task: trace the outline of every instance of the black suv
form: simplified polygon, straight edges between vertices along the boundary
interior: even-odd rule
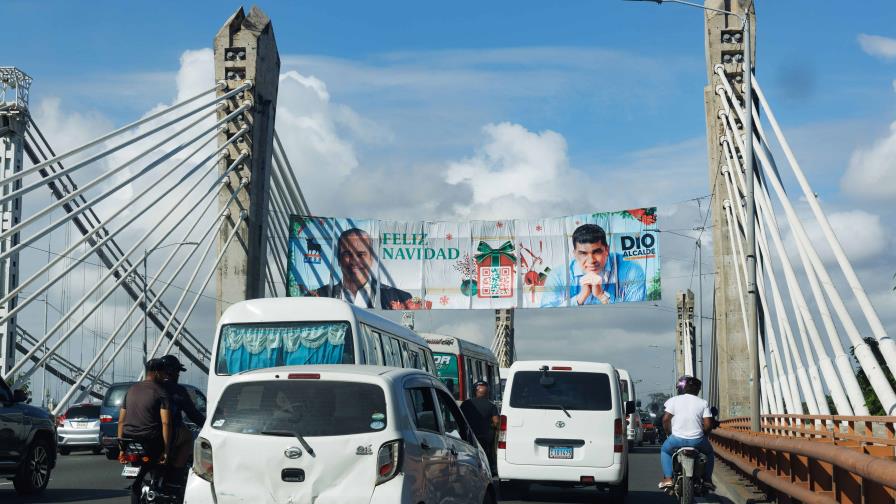
[[[11,479],[18,494],[34,494],[42,492],[46,487],[50,479],[50,472],[55,467],[56,457],[56,440],[53,417],[47,412],[27,404],[29,398],[24,390],[11,390],[0,376],[0,477]]]

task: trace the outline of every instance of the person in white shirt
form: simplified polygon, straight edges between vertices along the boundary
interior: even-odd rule
[[[704,479],[704,487],[712,490],[714,486],[711,481],[714,461],[713,449],[706,436],[713,429],[713,416],[707,401],[698,397],[702,385],[699,379],[689,376],[683,376],[678,381],[677,388],[679,395],[666,401],[665,405],[665,412],[662,420],[664,429],[669,435],[661,449],[661,462],[664,478],[659,485],[660,489],[673,485],[673,455],[679,448],[690,447],[695,448],[707,457]]]

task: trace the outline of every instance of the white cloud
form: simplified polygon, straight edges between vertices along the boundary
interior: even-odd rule
[[[45,136],[50,142],[55,152],[59,154],[81,145],[112,129],[112,122],[102,114],[92,111],[76,111],[67,110],[63,107],[61,97],[48,97],[39,101],[31,110],[34,119]]]
[[[896,39],[882,36],[863,34],[858,35],[857,39],[863,51],[870,55],[885,59],[896,59]]]
[[[841,187],[848,193],[861,198],[887,200],[896,197],[896,121],[890,125],[889,134],[876,142],[872,146],[855,150],[850,160],[849,166],[841,181]]]
[[[850,261],[856,264],[878,257],[888,249],[889,235],[882,222],[880,216],[863,210],[846,210],[828,213],[828,219],[838,240]],[[820,227],[813,217],[802,220],[810,241],[814,244],[823,262],[831,264],[835,262],[835,257]],[[787,242],[793,243],[792,233]]]
[[[485,137],[484,143],[473,156],[460,161],[449,163],[444,178],[450,184],[470,186],[473,194],[471,206],[458,209],[458,213],[469,217],[482,218],[537,217],[568,214],[574,209],[585,211],[594,207],[588,204],[603,192],[587,175],[570,168],[567,153],[567,144],[563,136],[553,131],[532,132],[517,123],[487,124],[482,130]]]

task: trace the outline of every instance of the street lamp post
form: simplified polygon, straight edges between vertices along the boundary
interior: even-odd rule
[[[743,60],[744,130],[746,134],[744,158],[744,166],[747,171],[745,175],[745,210],[746,216],[745,229],[746,239],[745,248],[747,287],[746,309],[747,313],[748,339],[751,343],[750,348],[750,361],[752,373],[751,388],[751,429],[757,433],[760,429],[760,382],[758,317],[757,312],[755,220],[755,202],[753,168],[754,159],[753,146],[753,122],[752,111],[753,107],[751,45],[750,25],[748,12],[749,3],[742,14],[682,0],[627,0],[631,1],[649,1],[657,4],[674,3],[737,17],[742,23],[742,29],[744,33]]]
[[[148,355],[147,343],[148,337],[148,311],[149,305],[147,296],[148,284],[147,261],[149,255],[153,252],[157,250],[173,246],[191,245],[195,246],[200,244],[198,242],[186,241],[161,245],[148,250],[144,249],[143,259],[142,263],[143,269],[143,307],[144,311],[143,324],[143,343],[142,347],[144,364],[146,363]]]

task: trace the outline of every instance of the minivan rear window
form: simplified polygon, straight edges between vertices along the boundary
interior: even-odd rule
[[[100,412],[100,407],[97,405],[83,405],[79,406],[74,406],[68,409],[65,415],[67,419],[81,418],[98,419]]]
[[[545,375],[551,380],[544,380],[551,383],[543,384],[541,379],[544,374],[540,371],[518,371],[513,376],[510,393],[510,406],[514,408],[527,409],[560,409],[590,411],[610,411],[612,406],[612,399],[609,376],[604,373],[574,372],[549,372]]]
[[[103,407],[117,407],[121,406],[123,399],[131,385],[132,384],[125,384],[110,387],[106,393],[103,402]]]
[[[211,422],[213,428],[225,431],[261,435],[276,432],[281,436],[285,432],[298,433],[305,437],[318,436],[338,436],[383,431],[387,424],[385,396],[383,389],[377,385],[365,383],[302,379],[237,383],[226,388],[219,401]]]

